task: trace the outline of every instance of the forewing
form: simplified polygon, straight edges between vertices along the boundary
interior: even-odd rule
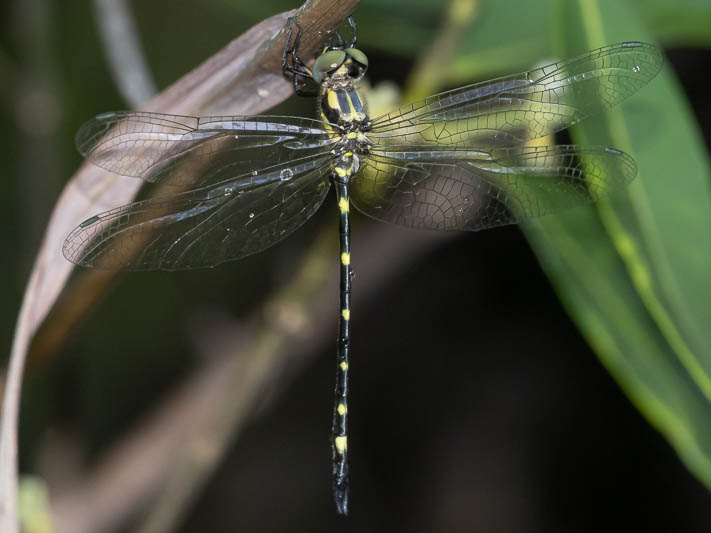
[[[78,150],[91,162],[102,168],[114,173],[169,185],[196,187],[219,183],[257,168],[282,163],[327,152],[333,142],[321,121],[294,117],[256,116],[193,117],[146,112],[112,112],[99,115],[83,125],[77,133],[76,142]]]
[[[261,251],[289,235],[306,221],[320,206],[329,188],[328,176],[331,168],[331,156],[321,155],[263,169],[216,184],[195,189],[173,196],[153,198],[116,208],[91,218],[79,225],[66,239],[62,252],[68,260],[79,265],[106,269],[137,270],[175,270],[213,266]]]
[[[445,156],[446,151],[429,152],[415,148],[410,154],[401,152],[372,154],[361,162],[361,171],[352,180],[352,201],[357,208],[371,217],[407,227],[440,230],[478,230],[515,223],[592,202],[624,188],[636,175],[636,166],[632,158],[618,149],[594,146],[561,145],[494,149],[487,153],[453,149]]]
[[[626,42],[600,48],[571,59],[526,72],[452,90],[403,106],[392,112],[373,120],[373,130],[367,135],[376,145],[383,146],[419,144],[423,145],[495,147],[512,146],[562,130],[601,110],[615,105],[646,85],[660,70],[663,56],[655,46],[639,42]]]

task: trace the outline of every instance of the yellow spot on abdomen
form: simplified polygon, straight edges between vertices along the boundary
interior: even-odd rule
[[[337,452],[342,455],[347,449],[347,436],[337,436],[334,440],[334,444]]]
[[[348,253],[342,253],[341,256],[341,261],[343,265],[349,265],[350,263],[350,254]]]
[[[347,408],[343,403],[339,403],[337,407],[337,410],[338,414],[342,416],[347,413]]]
[[[341,213],[344,213],[349,211],[349,202],[346,198],[342,197],[340,197],[338,205]]]
[[[344,362],[341,362],[339,366],[340,366],[341,370],[344,371],[348,370],[348,363]]]
[[[344,320],[348,321],[350,318],[350,310],[348,309],[343,309],[341,314],[344,319]]]

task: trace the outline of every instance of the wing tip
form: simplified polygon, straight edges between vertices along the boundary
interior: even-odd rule
[[[121,111],[112,111],[99,114],[82,124],[75,135],[75,145],[79,153],[85,157],[89,157],[91,153],[108,131],[112,128],[127,115],[127,112]]]

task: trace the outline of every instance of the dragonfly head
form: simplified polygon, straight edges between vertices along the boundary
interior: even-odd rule
[[[328,47],[316,60],[312,69],[314,81],[319,84],[326,78],[337,76],[348,77],[355,81],[359,80],[365,74],[368,64],[367,56],[361,51],[355,48],[336,49]]]

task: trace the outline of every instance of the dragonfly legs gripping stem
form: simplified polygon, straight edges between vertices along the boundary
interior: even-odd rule
[[[287,21],[288,28],[287,37],[285,41],[282,59],[282,68],[285,73],[291,73],[293,76],[293,84],[295,93],[300,96],[315,96],[316,92],[304,90],[304,82],[299,79],[312,79],[312,71],[301,59],[297,54],[297,51],[303,30],[294,17],[290,17]],[[297,31],[292,44],[293,29],[296,25]],[[291,62],[288,61],[291,57]]]

